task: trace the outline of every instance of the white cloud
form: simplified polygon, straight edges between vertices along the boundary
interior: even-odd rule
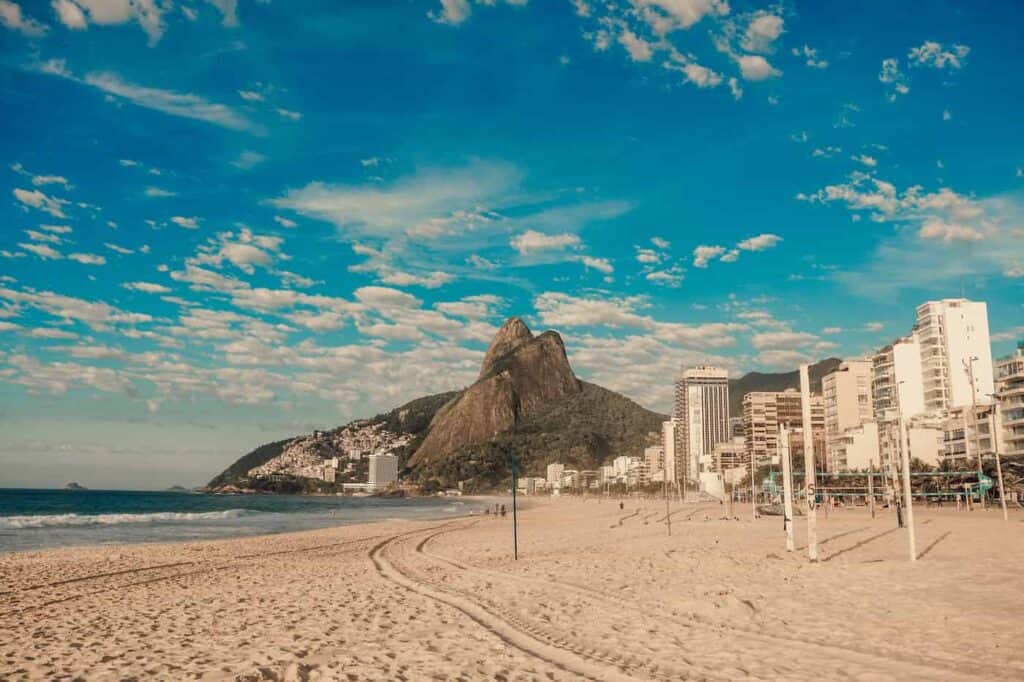
[[[52,6],[57,15],[60,22],[67,28],[73,30],[84,30],[88,28],[88,22],[82,9],[71,0],[53,0]]]
[[[153,198],[163,198],[177,196],[176,192],[166,190],[153,186],[148,186],[144,192],[145,196]]]
[[[780,76],[781,72],[775,68],[761,55],[740,55],[736,60],[739,65],[743,79],[750,81],[759,81]]]
[[[782,18],[774,14],[763,11],[758,11],[753,15],[741,44],[744,50],[751,52],[768,52],[772,50],[774,42],[779,38],[784,31],[784,22]]]
[[[265,96],[261,92],[250,90],[238,90],[238,94],[243,100],[251,102],[262,102],[265,100]]]
[[[471,8],[469,0],[440,0],[441,8],[441,12],[433,11],[428,12],[428,17],[432,20],[438,23],[453,25],[458,25],[468,19],[471,13]]]
[[[64,225],[40,225],[40,229],[53,233],[58,234],[69,234],[73,231],[71,227]]]
[[[294,121],[299,121],[302,117],[301,113],[293,110],[289,110],[284,108],[277,108],[275,110],[278,115],[289,120]]]
[[[693,62],[687,64],[683,67],[683,71],[686,76],[687,81],[701,88],[716,87],[723,81],[721,75],[710,69]]]
[[[14,198],[22,204],[44,212],[56,218],[67,218],[63,211],[63,207],[71,202],[65,200],[50,196],[39,190],[27,190],[16,187],[13,191]]]
[[[653,53],[650,43],[641,38],[628,29],[624,29],[619,37],[619,42],[626,50],[632,60],[636,62],[645,62],[650,61]]]
[[[859,162],[864,165],[872,168],[877,166],[877,161],[875,158],[865,154],[851,156],[851,159]]]
[[[249,150],[243,150],[234,160],[230,162],[232,166],[244,170],[248,170],[253,168],[261,163],[266,159],[265,155]]]
[[[193,217],[174,216],[169,220],[180,227],[187,229],[197,229],[199,225],[199,218]]]
[[[901,72],[898,59],[893,58],[883,59],[881,70],[878,77],[880,82],[884,83],[890,86],[887,98],[891,102],[896,100],[899,95],[904,95],[909,92],[909,88],[906,76]]]
[[[651,243],[661,249],[668,249],[671,247],[671,243],[667,240],[663,238],[656,237],[651,238]]]
[[[723,16],[728,14],[730,10],[728,2],[724,0],[631,0],[634,5],[642,9],[641,16],[655,31],[661,34],[680,29],[687,29],[699,22],[706,16]]]
[[[67,79],[95,88],[112,97],[120,98],[140,107],[155,110],[169,115],[198,120],[229,129],[262,134],[263,129],[231,107],[210,101],[196,94],[179,92],[139,85],[123,80],[118,74],[111,72],[90,72],[83,78],[76,77],[68,70],[63,62],[51,60],[38,67],[41,72]],[[140,0],[147,3],[151,0]]]
[[[940,69],[948,68],[953,69],[962,69],[963,61],[970,52],[970,46],[955,44],[948,48],[937,42],[927,41],[921,45],[910,50],[908,57],[909,61],[912,65]]]
[[[829,65],[829,61],[819,58],[817,50],[805,44],[802,48],[793,48],[791,52],[794,56],[806,58],[805,63],[808,67],[818,69],[826,69]]]
[[[734,77],[730,77],[728,81],[729,88],[731,93],[736,100],[742,99],[743,94],[743,90],[739,83],[738,79]]]
[[[698,268],[707,268],[709,261],[721,255],[727,251],[724,247],[716,245],[700,245],[693,250],[693,265]]]
[[[32,177],[32,184],[35,186],[43,186],[51,184],[58,184],[68,188],[69,183],[68,183],[67,179],[62,176],[52,175],[38,175]]]
[[[54,244],[61,244],[64,240],[55,234],[48,232],[40,232],[32,230],[25,230],[26,235],[33,241],[40,242],[46,242]]]
[[[135,282],[126,282],[121,285],[125,289],[147,293],[158,294],[168,293],[172,291],[170,288],[160,284],[141,281],[137,281]]]
[[[84,253],[71,253],[67,257],[71,260],[84,264],[91,265],[105,265],[107,261],[105,257],[100,255]]]
[[[610,274],[614,272],[614,268],[611,262],[605,258],[599,258],[583,255],[577,259],[587,268],[597,270],[606,274]]]
[[[277,215],[275,215],[273,219],[281,226],[289,229],[297,227],[297,223],[294,221],[284,217]]]
[[[274,205],[292,210],[309,217],[331,222],[347,233],[381,236],[400,236],[414,226],[421,225],[439,216],[451,216],[455,210],[468,208],[495,199],[515,185],[520,177],[518,171],[509,165],[476,161],[460,169],[427,169],[398,180],[389,187],[340,185],[312,182],[302,188],[288,190],[283,197],[273,200]]]
[[[164,7],[155,0],[55,0],[53,6],[61,22],[70,29],[85,29],[89,23],[99,25],[115,25],[135,21],[141,26],[148,36],[151,45],[159,41],[165,29],[163,18]]]
[[[18,246],[24,250],[32,253],[44,260],[58,260],[63,258],[62,254],[46,244],[34,243],[19,243]]]
[[[653,264],[660,263],[663,257],[661,253],[653,249],[643,248],[636,246],[636,260],[641,263],[646,264]]]
[[[563,250],[567,248],[577,248],[581,246],[581,239],[575,234],[546,234],[533,230],[529,230],[512,238],[509,244],[522,255],[548,250]]]
[[[10,0],[0,0],[0,24],[9,29],[17,31],[26,36],[33,37],[39,37],[45,35],[48,30],[47,26],[23,14],[22,9],[20,5]]]
[[[975,242],[984,240],[984,234],[976,228],[968,225],[947,222],[938,218],[930,218],[922,223],[918,233],[919,237],[923,239],[936,240],[947,242]]]
[[[782,241],[781,237],[777,235],[769,233],[764,233],[749,238],[742,241],[737,244],[739,249],[747,251],[760,251],[772,248]]]

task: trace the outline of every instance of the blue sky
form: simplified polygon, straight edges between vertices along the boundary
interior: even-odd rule
[[[4,123],[0,143],[0,483],[11,485],[159,486],[200,483],[255,444],[381,412],[418,395],[461,387],[473,381],[489,337],[508,314],[563,333],[576,373],[667,412],[673,377],[684,364],[715,362],[735,372],[789,370],[802,361],[866,353],[910,329],[917,303],[961,294],[988,302],[995,353],[1004,355],[1024,332],[1024,148],[1019,30],[1024,11],[1017,3],[893,3],[748,3],[717,0],[308,2],[139,0],[0,1],[0,79]]]

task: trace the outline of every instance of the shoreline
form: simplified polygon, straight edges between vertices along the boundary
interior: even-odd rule
[[[999,514],[923,508],[918,514],[919,562],[906,561],[906,538],[890,512],[872,517],[862,509],[837,510],[817,523],[822,562],[810,565],[803,550],[787,554],[778,518],[750,521],[742,504],[730,521],[719,504],[671,504],[672,536],[667,535],[663,500],[619,500],[531,498],[520,510],[519,561],[512,560],[512,519],[471,515],[435,520],[382,521],[276,535],[194,542],[63,549],[0,555],[0,573],[7,590],[0,615],[8,646],[0,648],[0,676],[8,678],[141,676],[180,679],[279,680],[448,679],[660,679],[700,678],[806,679],[809,670],[821,678],[952,679],[1024,677],[1022,595],[1017,588],[1017,558],[1024,552],[1023,513],[1014,512],[1006,525]],[[806,527],[797,519],[796,536],[801,547]]]
[[[45,526],[24,526],[3,531],[10,535],[35,533],[42,537],[46,534],[96,534],[90,537],[74,538],[57,544],[4,548],[0,542],[0,559],[21,554],[39,554],[69,550],[124,550],[138,546],[166,546],[224,542],[241,540],[272,541],[277,538],[342,528],[354,528],[392,522],[415,521],[433,521],[482,515],[483,505],[508,504],[511,498],[498,495],[483,495],[446,498],[399,498],[414,505],[418,499],[437,500],[437,510],[422,506],[409,507],[420,511],[421,515],[402,518],[403,508],[401,504],[390,507],[368,507],[369,511],[382,513],[380,518],[346,520],[345,512],[366,510],[351,507],[334,509],[327,507],[311,510],[284,512],[238,508],[204,511],[164,512],[72,513],[13,515],[1,517],[23,520],[32,518],[71,517],[82,520],[92,517],[139,517],[160,516],[203,517],[207,515],[218,518],[231,512],[241,512],[240,519],[253,518],[259,514],[269,514],[280,523],[313,521],[308,527],[289,527],[277,530],[260,526],[203,526],[200,519],[180,521],[150,521],[142,522],[57,524]],[[174,530],[191,531],[202,528],[210,533],[209,537],[173,537]],[[466,513],[446,512],[444,508],[455,504],[466,505]],[[119,533],[136,538],[120,541],[110,536]]]

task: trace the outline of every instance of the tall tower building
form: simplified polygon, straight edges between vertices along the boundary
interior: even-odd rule
[[[699,476],[698,466],[702,456],[710,456],[715,446],[730,439],[728,383],[728,372],[720,367],[698,366],[683,371],[675,386],[676,454],[680,480],[696,480]]]
[[[927,412],[936,412],[990,402],[990,395],[994,392],[993,369],[986,303],[963,299],[944,299],[939,301],[930,301],[918,306],[915,333],[920,343],[921,360],[925,407]]]
[[[844,431],[858,427],[873,418],[872,397],[872,360],[852,360],[841,363],[837,369],[823,377],[822,385],[827,468],[830,472],[838,470],[837,452],[841,445],[845,446]]]

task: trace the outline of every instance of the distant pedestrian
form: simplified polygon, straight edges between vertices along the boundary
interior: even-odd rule
[[[624,510],[624,502],[620,501],[619,504],[619,506],[620,510]]]
[[[501,505],[500,510],[500,514],[503,519],[506,515],[506,510],[505,505]]]

